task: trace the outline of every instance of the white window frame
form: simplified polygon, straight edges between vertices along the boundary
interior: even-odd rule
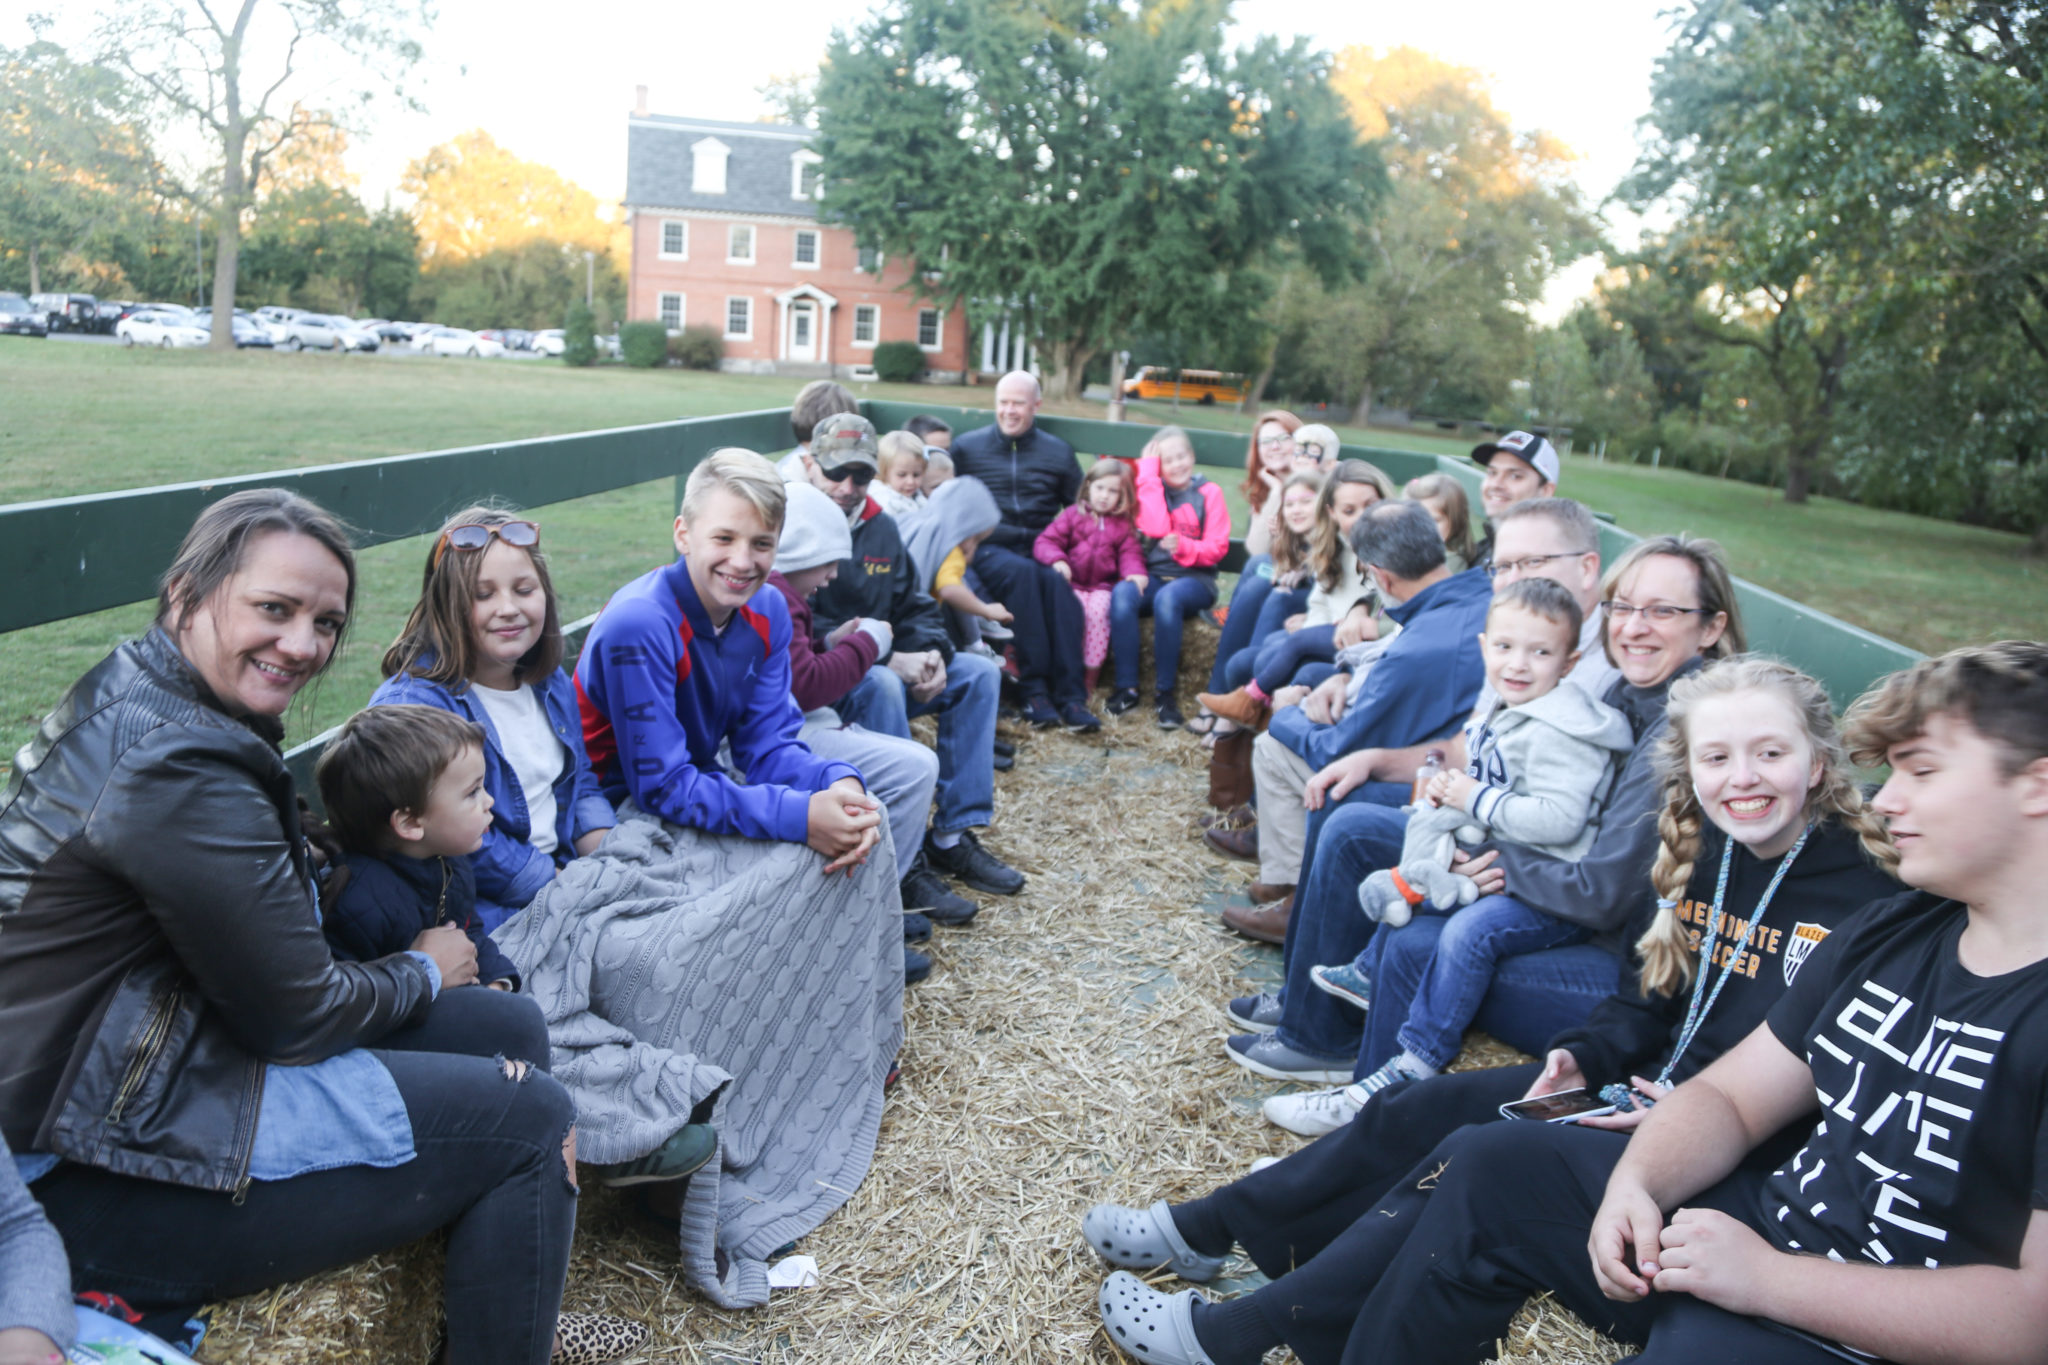
[[[800,228],[793,231],[792,244],[792,268],[802,270],[816,270],[821,268],[822,260],[822,233],[816,229],[804,229]],[[808,263],[801,258],[801,245],[805,237],[811,238],[812,258]]]
[[[855,268],[858,273],[867,273],[878,277],[883,273],[885,257],[879,248],[869,248],[857,246]],[[872,268],[865,267],[860,264],[861,256],[868,252],[872,252],[874,258]]]
[[[877,304],[855,304],[853,312],[851,346],[870,350],[879,343],[880,309]],[[864,341],[861,336],[863,314],[868,322],[868,336]]]
[[[944,341],[944,311],[936,308],[919,308],[917,316],[917,335],[920,349],[929,352],[935,352],[943,349]],[[923,341],[924,319],[928,313],[934,320],[933,330],[934,340],[928,344]]]
[[[731,148],[715,137],[706,137],[692,144],[692,170],[691,193],[723,196],[728,190],[728,173]]]
[[[753,299],[748,296],[727,296],[723,337],[729,340],[751,340],[753,336]],[[744,306],[746,317],[746,326],[744,330],[736,331],[732,329],[733,307],[736,303]]]
[[[684,327],[687,321],[687,295],[681,292],[671,291],[663,291],[657,294],[657,319],[666,327],[679,330]],[[675,301],[675,317],[673,323],[665,316],[669,299]]]
[[[821,166],[822,156],[808,149],[791,154],[791,197],[796,200],[805,201],[813,199],[814,195],[806,192],[803,184],[805,168]]]
[[[664,219],[659,221],[657,242],[659,259],[668,260],[688,260],[689,230],[688,221],[683,219]],[[673,252],[667,249],[668,232],[672,227],[680,231],[681,249]]]
[[[755,225],[748,223],[730,223],[728,227],[728,240],[726,258],[727,264],[755,265],[758,255],[758,233]],[[747,252],[744,256],[735,254],[735,247],[743,232],[747,245]]]

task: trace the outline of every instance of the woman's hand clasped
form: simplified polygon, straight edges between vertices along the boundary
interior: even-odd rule
[[[461,928],[450,922],[421,932],[412,942],[410,950],[423,953],[434,961],[440,973],[442,989],[446,989],[474,984],[477,980],[477,963],[476,946]]]

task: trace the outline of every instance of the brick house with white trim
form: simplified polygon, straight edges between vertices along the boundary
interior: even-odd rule
[[[632,232],[627,317],[670,326],[713,324],[724,337],[726,371],[801,376],[865,377],[876,343],[914,340],[925,352],[929,380],[959,382],[969,364],[965,310],[944,309],[901,288],[911,278],[908,262],[886,261],[858,248],[851,230],[818,222],[816,192],[819,157],[810,147],[812,130],[784,124],[720,122],[651,114],[645,110],[644,87],[628,126],[627,215]]]

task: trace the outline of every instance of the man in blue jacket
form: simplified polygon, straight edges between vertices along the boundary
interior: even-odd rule
[[[1006,603],[1043,602],[1048,612],[1041,623],[1029,613],[1019,614],[1033,628],[1019,628],[1016,646],[1027,720],[1042,728],[1060,724],[1078,732],[1100,729],[1100,721],[1087,709],[1082,646],[1084,624],[1079,599],[1059,575],[1032,557],[1036,536],[1078,498],[1083,474],[1072,445],[1035,425],[1042,394],[1036,377],[1019,370],[1005,376],[996,387],[996,423],[956,436],[951,447],[956,474],[981,479],[995,498],[1002,520],[974,556],[972,575],[985,587],[984,600]]]
[[[1255,908],[1294,884],[1305,850],[1300,787],[1286,779],[1317,773],[1341,756],[1363,749],[1399,748],[1454,732],[1471,711],[1485,678],[1478,641],[1493,590],[1485,572],[1449,573],[1440,537],[1420,503],[1384,502],[1367,509],[1352,527],[1351,538],[1356,554],[1390,606],[1387,615],[1401,627],[1364,680],[1360,695],[1332,724],[1317,724],[1298,706],[1281,707],[1253,749],[1259,806],[1264,817],[1252,831],[1212,830],[1204,838],[1229,856],[1256,857],[1262,873],[1251,894]],[[1255,917],[1234,912],[1225,921],[1251,936],[1278,943],[1285,935],[1272,910]],[[1351,798],[1400,805],[1409,789],[1392,783],[1363,783]]]

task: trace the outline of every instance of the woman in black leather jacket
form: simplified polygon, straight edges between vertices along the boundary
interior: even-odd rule
[[[355,565],[343,528],[320,508],[281,490],[232,494],[202,513],[166,575],[155,626],[82,676],[19,755],[0,810],[0,1131],[68,1248],[77,1286],[114,1292],[147,1311],[255,1292],[450,1227],[446,1301],[449,1362],[546,1362],[552,1352],[574,1221],[572,1104],[546,1071],[548,1047],[541,1011],[522,997],[475,988],[474,946],[451,926],[424,932],[408,952],[367,963],[335,962],[319,930],[315,862],[301,833],[294,786],[278,748],[285,708],[330,661],[354,601]]]

